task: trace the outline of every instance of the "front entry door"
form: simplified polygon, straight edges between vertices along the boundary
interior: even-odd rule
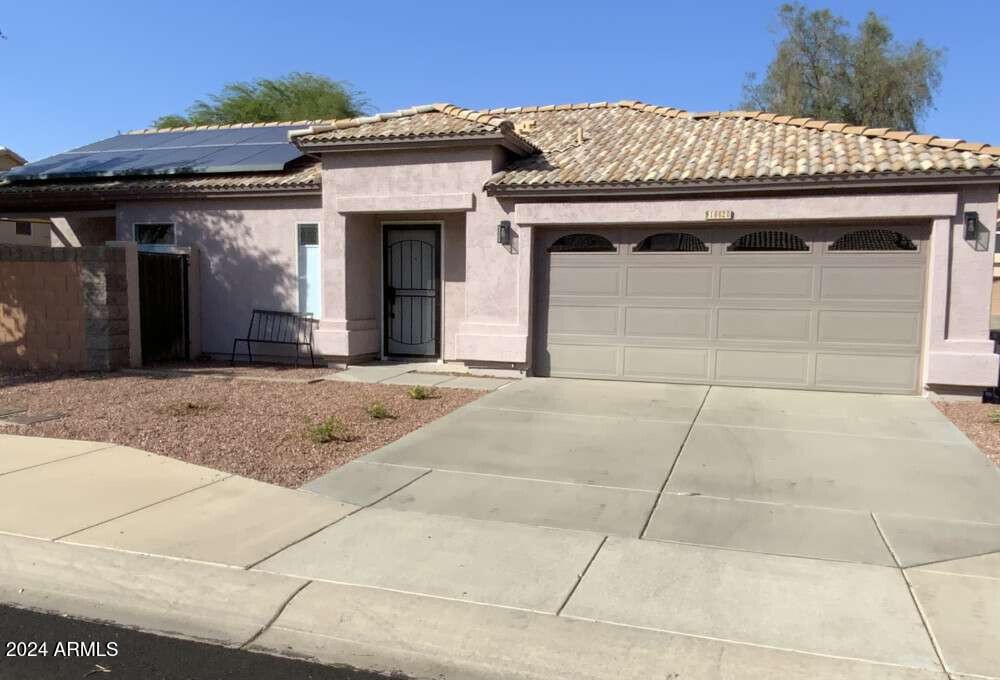
[[[440,277],[438,252],[439,230],[438,225],[409,225],[404,227],[386,226],[384,230],[385,314],[384,324],[385,336],[385,354],[394,356],[431,357],[439,356],[439,299]]]

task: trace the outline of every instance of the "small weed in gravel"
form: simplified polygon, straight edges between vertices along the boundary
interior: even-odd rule
[[[1000,409],[996,410],[990,411],[989,418],[990,422],[994,424],[1000,424]]]
[[[435,388],[422,385],[415,385],[408,389],[407,393],[412,399],[419,400],[423,400],[432,398],[436,395]]]
[[[204,415],[215,411],[219,409],[219,404],[213,402],[191,401],[186,400],[167,403],[159,409],[162,414],[179,417],[195,415]]]
[[[310,423],[307,427],[307,435],[310,440],[317,444],[322,444],[334,441],[338,441],[342,442],[351,441],[353,438],[347,427],[342,421],[335,417],[331,416],[317,423]]]
[[[369,416],[373,419],[391,419],[395,417],[388,409],[385,405],[380,402],[375,402],[368,406],[366,410]]]

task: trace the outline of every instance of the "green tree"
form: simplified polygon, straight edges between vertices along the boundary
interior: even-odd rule
[[[825,9],[809,11],[800,3],[782,5],[777,13],[782,36],[763,80],[750,73],[743,87],[743,108],[793,115],[804,115],[820,119],[872,126],[914,130],[918,122],[933,106],[933,99],[941,81],[942,50],[931,48],[921,40],[905,45],[894,41],[892,31],[883,19],[870,11],[859,27],[856,35],[850,35],[848,21]]]
[[[276,79],[259,79],[249,82],[228,83],[218,94],[209,95],[208,100],[198,100],[188,108],[186,115],[170,114],[156,119],[153,124],[157,127],[173,127],[191,125],[215,125],[260,122],[349,118],[362,115],[369,104],[363,94],[345,83],[315,74],[295,72]]]

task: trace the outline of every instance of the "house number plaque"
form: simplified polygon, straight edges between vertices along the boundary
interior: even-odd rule
[[[705,219],[708,221],[715,221],[730,220],[734,219],[734,211],[730,210],[705,210]]]

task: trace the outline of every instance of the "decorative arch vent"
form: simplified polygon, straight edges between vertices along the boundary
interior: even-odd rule
[[[841,236],[834,241],[828,250],[835,251],[916,251],[917,247],[908,236],[896,231],[887,229],[866,229],[850,232]]]
[[[549,247],[548,252],[577,252],[581,253],[602,252],[615,252],[617,248],[606,238],[599,235],[587,233],[577,233],[561,236]]]
[[[708,252],[710,248],[699,238],[689,233],[675,232],[664,232],[645,237],[634,249],[634,252]]]
[[[773,230],[766,230],[744,234],[726,248],[730,252],[753,252],[788,251],[807,252],[809,248],[805,241],[798,236],[790,232]]]

